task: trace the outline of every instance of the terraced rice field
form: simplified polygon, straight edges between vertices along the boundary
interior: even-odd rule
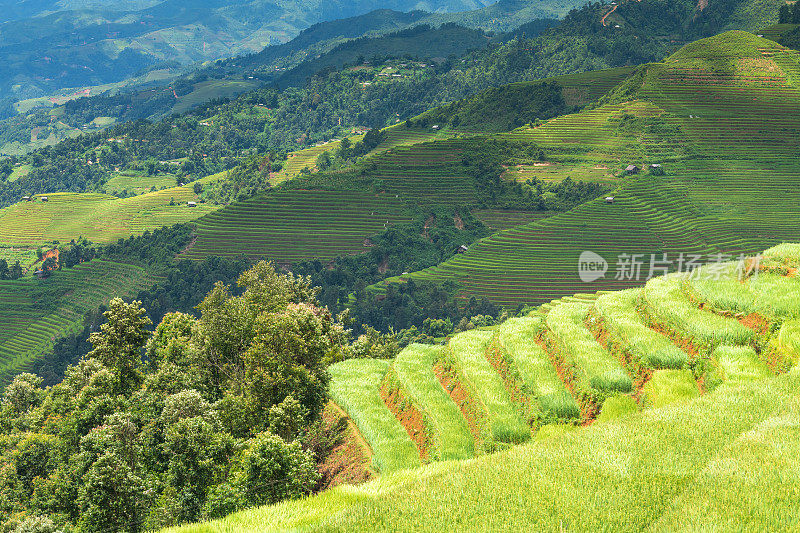
[[[553,301],[530,312],[528,316],[513,318],[497,326],[456,333],[445,346],[409,345],[394,361],[350,360],[332,367],[334,398],[349,414],[377,455],[399,445],[402,451],[390,452],[402,458],[403,469],[423,457],[423,462],[470,457],[529,440],[543,426],[542,440],[560,427],[582,424],[606,425],[628,411],[659,409],[688,402],[725,384],[740,384],[769,380],[782,365],[768,365],[767,357],[795,362],[800,346],[800,328],[793,319],[777,316],[772,333],[751,322],[749,326],[693,297],[695,279],[673,274],[652,279],[644,288],[597,294],[579,294]],[[432,434],[432,451],[414,448],[416,428],[400,426],[404,406],[389,408],[379,389],[386,376],[398,379],[405,398],[421,415]],[[777,247],[767,252],[777,264],[798,264],[792,247]],[[760,297],[771,292],[754,275],[740,283],[747,292]],[[382,426],[390,427],[388,443],[376,436]],[[616,405],[629,406],[609,418]],[[526,406],[536,405],[536,415],[531,418]],[[506,367],[498,367],[498,350]],[[794,270],[783,277],[795,280]],[[718,285],[723,294],[726,290],[724,281]]]
[[[391,412],[381,398],[379,389],[381,381],[389,366],[387,362],[379,360],[348,360],[329,367],[331,377],[330,394],[332,399],[348,413],[370,446],[374,465],[380,472],[389,472],[419,466],[420,462],[418,453],[414,444],[399,421],[394,418]]]
[[[392,195],[351,191],[294,190],[276,190],[230,206],[197,221],[197,241],[185,254],[186,258],[199,259],[212,255],[234,257],[243,254],[253,258],[263,257],[279,263],[286,263],[315,258],[329,260],[339,255],[369,250],[368,237],[382,231],[385,226],[408,220],[402,213],[402,203]]]
[[[273,184],[282,182],[300,175],[301,171],[306,168],[310,171],[315,170],[317,158],[325,151],[333,152],[338,149],[341,141],[331,141],[326,143],[290,153],[285,165],[272,179]],[[403,125],[389,127],[385,129],[387,136],[385,140],[371,152],[372,154],[397,147],[415,144],[439,138],[446,138],[452,134],[416,128],[407,128]],[[357,135],[349,137],[351,143],[359,142],[364,136]]]
[[[581,304],[567,303],[554,308],[548,315],[546,321],[554,342],[567,364],[575,369],[577,384],[580,390],[602,398],[617,391],[629,393],[632,389],[632,381],[619,360],[604,348],[584,324],[590,308]]]
[[[380,477],[359,487],[341,486],[307,498],[246,510],[215,521],[183,526],[167,530],[176,533],[246,532],[303,529],[351,531],[382,531],[397,528],[438,533],[471,526],[489,531],[523,530],[538,531],[630,531],[681,532],[722,530],[781,531],[797,522],[796,478],[789,475],[800,467],[800,381],[795,373],[756,382],[723,386],[702,397],[627,416],[613,422],[550,435],[529,444],[467,462],[430,465],[415,471]]]
[[[553,213],[547,212],[535,212],[507,210],[500,210],[481,209],[472,211],[474,216],[492,230],[499,231],[503,230],[546,218],[553,215]]]
[[[195,207],[188,207],[187,201],[200,201],[191,184],[121,199],[109,195],[90,193],[56,193],[47,195],[48,202],[40,201],[40,196],[29,202],[21,202],[0,210],[0,243],[19,245],[36,246],[54,241],[68,242],[81,236],[95,243],[109,243],[154,229],[190,221],[215,211],[218,207],[200,203]],[[217,176],[210,176],[199,181],[204,183],[217,178]]]
[[[414,343],[398,355],[393,365],[405,393],[430,422],[433,427],[433,456],[439,460],[464,459],[474,456],[474,442],[467,423],[458,408],[441,385],[433,371],[433,365],[441,356],[441,348]]]
[[[0,382],[5,383],[18,373],[26,370],[35,358],[51,349],[54,340],[72,332],[82,329],[84,314],[117,296],[123,297],[133,295],[153,281],[142,268],[98,260],[94,260],[69,269],[55,272],[47,279],[24,278],[16,281],[5,280],[0,282]]]
[[[641,285],[649,275],[651,257],[658,261],[666,253],[674,268],[680,255],[699,254],[704,262],[722,252],[731,257],[754,252],[800,235],[800,189],[796,188],[800,165],[795,148],[800,144],[800,56],[769,41],[741,32],[730,32],[695,44],[661,63],[649,66],[642,87],[627,100],[552,119],[536,129],[523,128],[499,137],[529,140],[545,148],[548,159],[565,174],[572,168],[576,179],[581,179],[581,168],[603,166],[618,174],[629,164],[662,163],[666,175],[653,177],[648,171],[622,178],[611,205],[599,199],[580,206],[571,211],[501,231],[470,247],[469,251],[425,271],[411,274],[405,278],[460,282],[463,296],[484,297],[513,309],[520,304],[540,304],[573,292],[619,289]],[[578,258],[582,251],[593,251],[608,261],[606,275],[588,285],[578,276]],[[642,264],[638,276],[619,275],[620,254],[638,254]]]
[[[176,176],[169,174],[161,174],[154,176],[150,176],[133,172],[120,172],[109,179],[104,185],[103,192],[113,195],[118,195],[123,191],[127,191],[132,194],[142,194],[150,191],[154,186],[156,190],[163,188],[170,188],[176,186]]]
[[[597,71],[593,71],[556,77],[550,80],[562,86],[562,95],[567,105],[576,106],[584,106],[596,100],[627,78],[635,71],[635,67],[625,66]]]
[[[488,344],[494,336],[491,331],[469,331],[453,337],[449,343],[449,351],[460,374],[486,414],[489,428],[493,439],[498,442],[518,443],[527,440],[530,435],[530,431],[514,407],[501,378],[488,362],[485,354]]]
[[[461,173],[461,152],[472,140],[456,139],[407,147],[400,144],[418,138],[419,131],[393,127],[388,143],[399,143],[393,148],[377,152],[370,158],[376,167],[371,177],[378,179],[374,191],[359,187],[334,187],[318,189],[279,188],[251,199],[228,206],[197,221],[198,233],[197,241],[186,254],[188,258],[199,259],[212,255],[233,257],[242,254],[255,258],[263,257],[281,263],[313,259],[329,260],[338,255],[362,252],[370,246],[368,238],[393,224],[409,220],[403,209],[408,203],[425,205],[440,204],[463,206],[474,204],[476,193],[473,180]]]
[[[510,319],[498,328],[498,340],[503,350],[510,355],[518,371],[523,384],[523,390],[535,399],[544,417],[549,419],[564,420],[577,419],[579,415],[579,408],[562,381],[545,350],[536,341],[536,336],[542,332],[544,327],[543,319],[538,317],[522,317]]]

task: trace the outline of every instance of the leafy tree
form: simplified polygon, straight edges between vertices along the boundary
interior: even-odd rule
[[[153,323],[146,315],[146,311],[141,308],[141,302],[137,301],[127,304],[121,298],[114,298],[110,303],[110,308],[104,314],[108,322],[101,326],[100,331],[92,334],[90,340],[93,348],[88,357],[97,359],[101,363],[113,371],[116,379],[115,391],[119,393],[128,393],[140,385],[143,379],[141,372],[141,351],[145,344],[149,333],[146,328]]]
[[[145,490],[145,482],[125,462],[111,452],[107,452],[93,463],[85,477],[78,498],[81,516],[78,524],[81,531],[103,533],[108,531],[133,532],[140,530],[144,514],[144,501],[141,497]]]
[[[249,442],[243,453],[240,469],[237,473],[235,482],[239,487],[248,505],[262,505],[276,502],[289,498],[296,498],[310,493],[319,478],[319,474],[316,469],[311,454],[302,450],[299,442],[287,442],[275,435],[266,432],[258,435]]]
[[[203,303],[199,319],[184,313],[167,314],[151,336],[146,329],[150,323],[139,303],[113,299],[98,332],[91,335],[93,350],[75,365],[67,368],[62,382],[42,390],[42,379],[30,374],[19,375],[4,391],[0,419],[0,524],[17,528],[20,516],[49,516],[64,531],[144,531],[215,516],[249,506],[310,493],[319,481],[315,461],[331,451],[342,428],[322,429],[320,411],[327,399],[327,361],[350,356],[349,331],[315,300],[316,291],[307,279],[278,273],[268,263],[261,263],[238,277],[241,293],[234,295],[231,288],[217,284]],[[141,364],[141,350],[146,346],[148,365]]]
[[[50,273],[58,268],[58,263],[54,256],[49,256],[43,263],[41,269],[44,276],[49,276]]]
[[[165,447],[169,460],[165,481],[168,487],[172,488],[179,499],[179,514],[173,518],[178,523],[197,519],[204,504],[207,491],[212,486],[224,481],[226,472],[226,459],[232,454],[234,447],[233,438],[226,433],[218,431],[211,422],[200,416],[196,416],[179,420],[167,427]]]
[[[11,280],[15,280],[19,279],[22,275],[22,269],[21,265],[19,261],[16,261],[12,268],[10,272],[9,277]]]
[[[9,409],[16,416],[23,414],[40,403],[42,394],[41,388],[42,378],[36,375],[28,373],[23,373],[16,376],[6,388],[3,397],[3,406]]]
[[[4,280],[9,279],[10,275],[10,272],[7,261],[4,259],[0,259],[0,280]]]

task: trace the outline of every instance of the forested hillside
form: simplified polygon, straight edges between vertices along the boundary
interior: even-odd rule
[[[1,115],[7,115],[7,105],[16,100],[45,96],[64,88],[84,88],[88,86],[118,82],[144,69],[167,68],[258,51],[267,45],[288,41],[300,31],[317,22],[362,14],[379,7],[406,11],[417,7],[417,3],[404,0],[343,2],[321,2],[317,0],[299,0],[278,4],[257,0],[243,3],[227,1],[209,3],[190,0],[167,0],[158,2],[122,3],[71,3],[67,9],[56,5],[32,5],[27,9],[13,7],[0,27],[0,69],[8,75],[0,83]],[[431,11],[460,11],[482,7],[485,3],[480,0],[432,0],[424,4]]]

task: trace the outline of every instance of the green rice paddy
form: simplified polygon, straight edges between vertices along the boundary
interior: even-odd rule
[[[7,382],[16,374],[28,370],[35,359],[52,348],[56,339],[83,329],[84,315],[117,296],[131,296],[152,282],[152,278],[140,267],[97,260],[92,260],[69,269],[53,272],[49,278],[39,279],[28,277],[16,281],[6,280],[0,281],[0,362],[0,382]]]

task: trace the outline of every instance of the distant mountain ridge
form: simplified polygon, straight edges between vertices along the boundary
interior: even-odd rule
[[[119,81],[160,62],[171,61],[186,64],[259,51],[268,45],[289,41],[301,30],[317,22],[355,16],[380,8],[408,11],[415,9],[446,12],[476,9],[491,4],[494,0],[429,0],[421,2],[414,0],[358,0],[351,2],[339,0],[294,0],[278,3],[262,0],[239,2],[232,0],[177,0],[126,2],[69,1],[57,2],[50,0],[11,2],[5,0],[0,6],[5,21],[0,24],[0,70],[6,74],[0,82],[0,102],[44,96],[62,88],[96,85]]]

